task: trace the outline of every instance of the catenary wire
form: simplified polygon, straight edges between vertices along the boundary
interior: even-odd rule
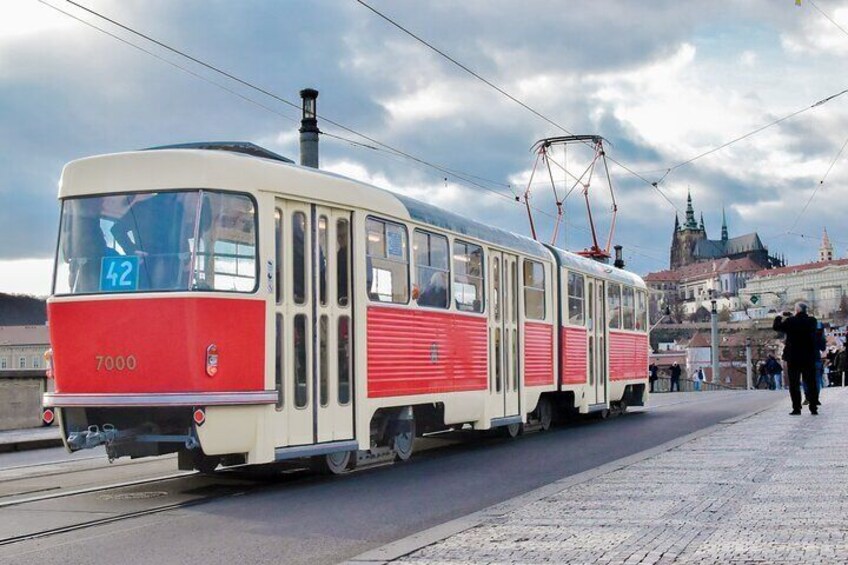
[[[104,34],[122,43],[175,68],[195,78],[203,81],[218,88],[251,104],[296,123],[298,120],[296,117],[290,116],[234,90],[218,82],[212,80],[192,70],[180,65],[111,32],[90,22],[87,21],[57,7],[44,0],[35,0],[39,3]]]
[[[848,138],[846,138],[839,151],[832,161],[830,163],[826,171],[807,200],[804,206],[798,214],[788,230],[787,233],[791,232],[795,228],[799,221],[806,211],[819,190],[823,185],[828,176],[848,144]]]
[[[358,3],[388,23],[409,36],[447,60],[462,70],[493,89],[539,118],[569,135],[575,135],[571,130],[540,112],[467,66],[445,52],[362,0],[354,0]],[[646,183],[665,199],[676,211],[680,212],[680,210],[659,187],[658,183],[651,181],[623,163],[608,155],[607,159],[617,165],[630,174]]]
[[[371,142],[376,145],[370,145],[328,132],[322,132],[323,135],[361,147],[404,157],[420,164],[456,178],[465,183],[515,203],[519,202],[519,198],[510,184],[500,183],[475,175],[455,171],[420,158],[386,144],[341,124],[324,116],[318,115],[321,120]],[[93,10],[72,0],[65,0],[70,4],[94,16],[104,20],[124,30],[236,82],[294,108],[300,109],[299,105],[283,98],[266,89],[259,87],[224,70],[203,61],[118,21]],[[50,4],[44,0],[36,0],[41,3],[71,18],[157,59],[259,107],[296,122],[296,118],[291,117],[197,73],[91,23]],[[477,178],[483,181],[507,187],[513,192],[512,196],[485,186],[470,179]],[[531,205],[532,210],[551,218],[556,218],[551,214]],[[642,253],[633,252],[638,255],[657,260],[656,257]],[[574,229],[582,229],[579,225],[569,223]],[[581,230],[588,232],[588,227]]]
[[[135,29],[72,0],[64,0],[74,6],[165,49],[251,89],[292,107],[300,109],[299,105],[236,76],[233,74],[186,53]],[[471,178],[478,178],[482,181],[500,185],[510,189],[515,194],[510,184],[494,181],[444,167],[414,156],[321,115],[316,116],[322,120],[334,126],[366,140],[379,147],[372,147],[359,142],[358,146],[391,152],[424,165],[491,192],[497,192],[471,180]],[[36,0],[44,4],[131,46],[172,65],[188,73],[275,113],[296,121],[296,119],[284,115],[241,94],[176,64],[107,31],[55,7],[43,0]],[[345,138],[339,138],[348,141],[352,141]],[[330,137],[326,132],[321,132]]]
[[[670,204],[680,213],[680,210],[666,195],[659,187],[671,172],[759,133],[794,117],[824,104],[848,92],[848,88],[769,123],[711,149],[703,152],[673,166],[655,171],[664,173],[658,181],[650,181],[642,174],[633,170],[611,156],[607,155],[608,159],[629,173],[650,185]],[[354,0],[388,23],[438,54],[464,71],[550,124],[571,135],[574,134],[561,124],[549,118],[468,67],[429,42],[378,10],[363,0]],[[848,35],[848,31],[823,12],[811,1],[810,3],[841,30]]]

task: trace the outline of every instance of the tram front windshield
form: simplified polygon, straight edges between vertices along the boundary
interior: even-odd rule
[[[256,218],[254,201],[247,195],[198,190],[130,193],[116,195],[69,198],[63,201],[53,294],[72,294],[168,291],[208,291],[253,292],[257,285],[256,260]]]

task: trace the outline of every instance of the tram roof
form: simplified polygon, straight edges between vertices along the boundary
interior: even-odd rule
[[[612,281],[637,287],[641,289],[647,289],[647,286],[641,278],[637,275],[614,266],[591,259],[551,246],[546,247],[555,255],[558,265],[567,269],[572,270],[593,276],[601,277]]]
[[[281,184],[297,187],[296,193],[321,201],[356,207],[371,207],[376,214],[386,214],[402,219],[406,216],[412,220],[542,259],[550,259],[553,252],[562,267],[644,288],[644,282],[635,274],[541,243],[530,238],[479,222],[412,198],[330,172],[299,166],[287,159],[257,146],[240,142],[201,142],[89,157],[70,162],[63,171],[58,196],[65,197],[105,193],[176,189],[207,188],[251,191],[272,190]],[[286,180],[275,176],[282,173],[287,176]],[[116,186],[116,178],[121,178],[120,186]]]

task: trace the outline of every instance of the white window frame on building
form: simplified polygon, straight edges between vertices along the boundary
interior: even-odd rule
[[[8,361],[7,357],[3,356],[5,357],[0,357],[0,369],[7,369],[8,367]]]
[[[18,368],[21,369],[25,369],[26,367],[26,357],[21,355],[18,359]]]

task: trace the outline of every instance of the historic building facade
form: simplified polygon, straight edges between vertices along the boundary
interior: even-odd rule
[[[787,266],[774,269],[758,271],[749,281],[740,295],[746,310],[752,317],[773,315],[774,312],[791,309],[795,303],[802,301],[808,303],[816,316],[830,319],[837,311],[844,310],[848,304],[848,259],[834,259],[834,250],[826,230],[819,251],[819,261],[804,264]]]
[[[682,305],[682,314],[691,315],[701,308],[710,306],[713,298],[717,300],[719,309],[738,310],[741,306],[738,293],[757,272],[782,266],[783,260],[770,254],[756,232],[730,238],[725,215],[722,213],[721,239],[713,240],[708,238],[702,214],[697,222],[691,196],[689,193],[684,224],[676,215],[670,251],[670,269],[651,273],[643,277],[651,290],[652,319],[658,319],[655,315],[663,305]]]

